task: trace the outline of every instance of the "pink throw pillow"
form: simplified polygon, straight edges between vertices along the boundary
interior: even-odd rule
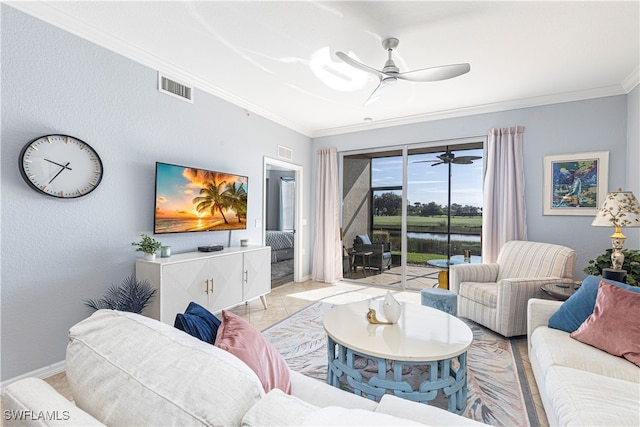
[[[599,287],[594,310],[578,329],[570,334],[571,337],[583,343],[588,344],[613,355],[621,356],[639,366],[640,362],[640,294],[626,290],[601,280]]]
[[[239,358],[256,373],[267,393],[272,389],[277,388],[288,394],[291,394],[291,385],[289,368],[286,362],[271,343],[266,340],[261,333],[245,320],[233,313],[222,310],[222,323],[218,329],[215,342],[215,346],[229,352]]]

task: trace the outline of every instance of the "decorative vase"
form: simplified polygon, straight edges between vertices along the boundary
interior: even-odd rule
[[[144,259],[150,261],[155,260],[156,256],[156,253],[144,253]]]
[[[388,291],[384,299],[383,304],[383,313],[387,321],[394,324],[398,322],[402,312],[402,306],[392,295],[392,294]]]

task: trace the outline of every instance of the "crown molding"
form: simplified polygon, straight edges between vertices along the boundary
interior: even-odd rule
[[[619,95],[627,93],[620,84],[606,87],[544,96],[527,98],[510,101],[466,107],[411,116],[383,120],[362,124],[326,129],[313,132],[312,139],[326,136],[333,136],[342,134],[376,129],[394,126],[399,126],[431,121],[512,110],[555,104]]]
[[[306,136],[310,138],[312,131],[268,110],[262,108],[221,88],[210,83],[203,79],[159,58],[147,51],[133,46],[125,40],[118,38],[99,30],[85,22],[67,14],[56,8],[53,4],[34,1],[12,1],[4,3],[29,15],[109,50],[150,68],[167,74],[196,89],[201,90],[220,98],[254,114],[256,114]]]
[[[622,81],[621,85],[626,92],[627,93],[631,92],[634,88],[640,84],[640,66],[638,66]]]

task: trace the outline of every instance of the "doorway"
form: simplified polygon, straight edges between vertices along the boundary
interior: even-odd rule
[[[302,237],[298,230],[300,229],[302,208],[302,167],[279,160],[265,157],[264,161],[263,222],[263,245],[271,247],[271,278],[272,288],[291,282],[299,282],[301,273],[301,251]]]

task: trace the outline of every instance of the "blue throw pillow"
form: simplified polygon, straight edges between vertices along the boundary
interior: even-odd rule
[[[218,318],[203,307],[194,302],[190,302],[184,314],[178,313],[175,320],[174,325],[177,329],[181,330],[201,340],[214,345],[218,328],[222,322]]]
[[[590,275],[585,278],[577,291],[561,305],[559,309],[551,316],[548,323],[548,327],[565,331],[571,333],[578,329],[587,318],[593,313],[599,285],[601,280],[630,291],[640,293],[640,287],[631,286],[626,284],[599,277]]]

